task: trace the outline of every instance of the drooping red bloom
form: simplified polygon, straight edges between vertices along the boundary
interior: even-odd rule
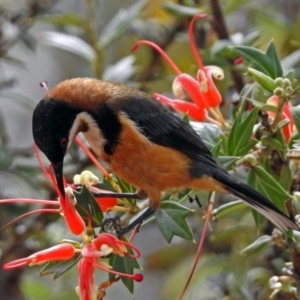
[[[52,247],[35,253],[31,255],[26,258],[15,260],[5,264],[3,267],[5,269],[10,269],[27,265],[32,266],[46,263],[50,261],[66,260],[71,259],[74,255],[76,251],[76,248],[71,244],[67,243],[63,243]]]
[[[134,274],[129,274],[116,271],[107,263],[100,260],[101,258],[113,253],[122,257],[126,255],[135,258],[140,257],[140,251],[133,245],[131,243],[120,240],[113,235],[108,233],[101,233],[98,236],[91,240],[87,240],[81,249],[77,248],[71,243],[63,243],[35,253],[25,258],[18,259],[5,264],[2,268],[6,269],[10,269],[28,265],[30,266],[44,264],[48,262],[69,260],[74,257],[75,253],[81,253],[82,258],[80,260],[78,264],[79,278],[79,284],[77,291],[81,300],[90,300],[97,299],[97,287],[94,283],[94,273],[96,268],[119,276],[130,278],[138,282],[143,281],[143,277],[140,273]],[[129,253],[128,249],[134,250],[135,254]]]
[[[198,121],[208,120],[213,121],[207,114],[207,109],[219,123],[224,124],[223,118],[218,108],[222,100],[222,98],[212,79],[221,80],[224,78],[223,70],[216,66],[204,66],[199,55],[197,47],[196,47],[193,35],[193,28],[195,20],[206,17],[206,14],[197,14],[192,20],[189,27],[189,32],[190,44],[198,65],[199,69],[196,76],[196,79],[189,75],[190,74],[182,73],[179,69],[165,52],[157,45],[150,41],[140,40],[132,48],[135,52],[141,44],[149,45],[160,53],[177,75],[173,82],[172,89],[176,99],[171,99],[163,95],[158,94],[154,94],[154,97],[165,104],[171,106],[181,112],[186,113],[194,119]],[[188,96],[196,105],[194,104],[183,100]]]
[[[130,243],[125,242],[108,233],[102,233],[97,236],[91,243],[84,245],[81,252],[82,258],[79,264],[79,286],[77,290],[81,300],[86,300],[97,299],[93,296],[98,292],[94,290],[97,288],[94,284],[94,272],[95,268],[120,276],[130,278],[138,282],[142,281],[143,277],[141,274],[128,274],[119,272],[112,270],[112,267],[105,262],[99,260],[99,258],[104,257],[112,253],[122,256],[126,255],[137,258],[141,255],[138,249]],[[128,253],[127,247],[133,249],[136,253],[136,255],[132,255]]]

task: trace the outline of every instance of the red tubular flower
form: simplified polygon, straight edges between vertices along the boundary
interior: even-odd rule
[[[85,224],[83,220],[79,214],[76,210],[74,206],[74,202],[71,198],[71,192],[70,192],[67,187],[65,195],[65,198],[63,199],[60,197],[59,199],[62,211],[66,222],[71,232],[76,235],[82,234],[85,228]]]
[[[135,246],[130,243],[117,239],[114,235],[107,233],[103,233],[99,235],[93,240],[93,243],[98,250],[101,249],[102,245],[106,245],[111,248],[112,248],[112,252],[120,256],[122,256],[126,255],[131,257],[136,258],[140,257],[140,252]],[[132,249],[136,252],[136,255],[132,255],[128,252],[126,247],[128,247]]]
[[[64,243],[57,245],[47,249],[43,250],[31,255],[26,258],[19,259],[8,263],[3,266],[4,269],[10,269],[22,266],[28,265],[30,266],[38,264],[43,264],[50,261],[65,260],[71,259],[74,255],[76,251],[76,248],[71,244],[67,243]]]
[[[195,21],[200,18],[204,18],[207,14],[197,14],[192,20],[189,27],[189,33],[190,43],[199,68],[197,75],[197,80],[187,74],[181,72],[180,70],[163,50],[157,45],[152,42],[144,40],[138,41],[132,48],[133,51],[137,50],[141,44],[145,44],[157,50],[174,71],[177,75],[173,83],[173,94],[182,101],[186,93],[201,109],[208,109],[216,119],[215,123],[220,124],[225,124],[224,120],[218,108],[222,100],[221,96],[215,85],[213,78],[221,81],[224,77],[223,71],[219,67],[213,66],[204,66],[199,55],[193,36],[193,28]],[[170,100],[163,100],[160,96],[159,101],[165,102],[182,112],[184,110],[182,102],[177,102],[177,98],[172,104]],[[188,111],[189,115],[194,118],[195,115],[196,115],[196,120],[204,120],[197,116],[199,115],[192,113],[196,110],[194,108]],[[202,114],[207,120],[212,121],[212,119],[202,112]]]
[[[96,286],[94,284],[94,269],[96,268],[116,275],[125,277],[130,278],[138,282],[142,281],[143,277],[141,274],[128,274],[120,272],[115,271],[111,269],[112,267],[103,261],[99,261],[99,258],[104,257],[112,253],[114,253],[120,256],[128,255],[134,257],[139,257],[140,253],[136,247],[129,243],[119,240],[114,236],[110,234],[106,233],[101,233],[90,243],[84,245],[81,252],[82,258],[79,264],[79,287],[78,292],[81,300],[87,300],[96,299],[95,295],[97,294]],[[127,251],[126,247],[130,247],[132,249],[137,253],[136,256],[130,255]]]
[[[50,179],[56,191],[59,196],[59,201],[64,217],[69,228],[72,233],[77,235],[81,234],[84,230],[85,226],[85,224],[83,220],[76,210],[74,206],[73,202],[70,198],[71,193],[66,192],[65,198],[63,198],[57,185],[54,177],[53,172],[48,172],[41,160],[39,153],[39,151],[36,145],[34,145],[35,152],[40,166],[46,177]],[[50,168],[52,167],[50,164]]]
[[[202,121],[206,119],[207,114],[206,110],[193,103],[182,100],[176,99],[171,99],[167,97],[157,93],[154,93],[153,96],[154,98],[163,103],[174,108],[179,111],[185,114],[187,113],[192,118],[197,121]]]
[[[199,82],[189,75],[184,73],[181,73],[181,74],[177,76],[173,82],[172,89],[175,96],[180,99],[184,99],[185,97],[185,91],[190,97],[199,107],[204,109],[207,106],[205,102],[204,97],[200,90]]]
[[[200,84],[200,89],[202,93],[206,107],[215,107],[219,106],[222,100],[221,94],[219,92],[213,80],[213,78],[220,80],[222,80],[224,75],[223,76],[223,72],[219,67],[215,66],[206,66],[202,68],[204,69],[199,69],[197,74],[197,78]]]
[[[79,286],[77,290],[77,294],[78,293],[81,300],[87,300],[96,299],[95,295],[97,295],[97,286],[94,285],[94,262],[88,259],[82,258],[79,263],[78,265],[79,277]]]
[[[117,205],[117,199],[112,197],[98,198],[96,196],[96,200],[100,207],[102,212],[106,212],[110,210],[113,207]]]

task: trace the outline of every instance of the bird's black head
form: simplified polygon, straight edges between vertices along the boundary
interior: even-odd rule
[[[58,186],[63,196],[64,196],[63,176],[63,162],[69,143],[69,135],[75,119],[77,115],[80,111],[73,107],[69,102],[53,99],[46,99],[39,102],[33,113],[32,126],[34,141],[40,149],[47,157],[53,165],[54,170]]]

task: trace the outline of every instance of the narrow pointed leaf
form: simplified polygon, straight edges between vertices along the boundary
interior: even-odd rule
[[[282,211],[286,213],[285,202],[291,198],[291,197],[285,189],[271,176],[260,166],[253,166],[248,174],[247,183],[252,187],[264,195]]]
[[[238,156],[219,156],[218,158],[217,156],[217,160],[226,170],[230,169],[239,158]]]
[[[38,21],[44,22],[60,26],[72,26],[81,28],[85,28],[89,26],[87,22],[84,18],[77,14],[71,13],[63,13],[65,14],[52,15],[48,15],[40,16],[33,18],[33,20]]]
[[[266,54],[266,56],[272,67],[270,71],[271,75],[274,79],[278,77],[282,77],[283,76],[283,72],[282,68],[281,63],[277,54],[277,52],[274,43],[271,41],[267,47]]]
[[[96,55],[94,49],[87,43],[83,40],[78,37],[71,35],[63,33],[55,32],[44,32],[44,34],[42,38],[42,41],[49,46],[58,48],[68,52],[70,52],[79,56],[85,59],[90,62],[95,60],[96,59]]]
[[[255,240],[252,244],[249,245],[241,251],[241,255],[247,256],[250,255],[256,254],[260,252],[272,243],[272,237],[268,235],[263,235],[265,236],[261,236]]]
[[[141,269],[141,267],[138,262],[137,259],[127,256],[121,257],[117,255],[113,254],[109,259],[109,264],[112,266],[114,271],[120,272],[128,274],[132,274],[134,273],[134,269]],[[120,276],[121,279],[123,283],[127,288],[132,295],[134,292],[134,280],[123,276]],[[109,274],[109,278],[111,279],[115,277],[115,275],[113,274]],[[132,250],[128,248],[127,248],[129,253],[133,254]]]
[[[241,200],[235,200],[237,201],[232,201],[228,203],[221,205],[215,209],[213,210],[213,214],[218,218],[220,218],[226,216],[235,212],[239,212],[243,209],[247,208],[247,206],[245,202]]]
[[[91,211],[92,222],[94,227],[98,227],[102,226],[103,214],[98,203],[97,202],[94,197],[85,185],[83,185],[81,191],[79,192],[74,191],[77,203],[76,204],[76,209],[80,215],[84,220],[87,225],[87,222]]]
[[[268,90],[268,91],[273,92],[276,87],[274,80],[275,79],[273,79],[267,75],[266,75],[263,73],[252,68],[248,68],[249,74],[250,75],[263,87]]]
[[[81,256],[80,254],[75,254],[75,255],[72,259],[64,261],[60,261],[54,262],[56,261],[49,262],[46,264],[40,272],[39,276],[44,276],[53,274],[53,280],[55,280],[58,278],[74,266],[80,260]]]
[[[243,121],[242,118],[242,109],[238,114],[235,119],[235,121],[229,134],[227,142],[227,156],[242,156],[248,153],[251,148],[256,144],[256,140],[251,137],[254,125],[257,119],[258,112],[258,108],[254,108]]]
[[[255,69],[269,76],[274,79],[283,75],[283,73],[279,59],[274,46],[273,42],[270,42],[267,48],[266,53],[253,47],[243,46],[237,46],[233,48],[239,53],[237,54],[241,55],[245,59],[250,62],[251,66]]]
[[[160,4],[165,10],[174,15],[181,17],[192,17],[202,12],[201,11],[198,8],[186,6],[174,3],[168,2],[164,2]]]
[[[135,3],[128,8],[126,9],[120,9],[103,30],[99,38],[99,42],[102,47],[106,47],[121,36],[128,28],[134,18],[139,14],[146,4],[147,2],[146,0],[142,0]]]

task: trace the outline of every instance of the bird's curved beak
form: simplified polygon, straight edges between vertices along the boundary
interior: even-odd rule
[[[65,197],[65,192],[63,178],[63,161],[55,164],[53,164],[54,173],[56,178],[57,185],[62,196]]]

